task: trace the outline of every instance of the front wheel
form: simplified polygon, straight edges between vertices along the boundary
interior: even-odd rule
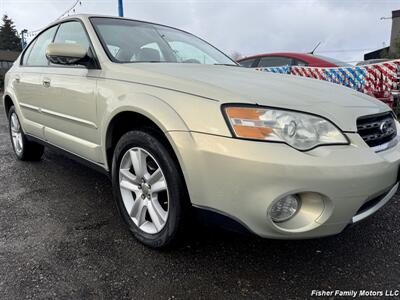
[[[178,167],[177,163],[166,148],[153,133],[141,131],[131,131],[122,136],[117,145],[114,152],[112,168],[112,175],[113,189],[119,210],[123,218],[136,238],[146,245],[155,248],[165,248],[175,241],[183,226],[185,210],[185,204],[188,200],[185,185]]]
[[[28,161],[35,161],[40,160],[44,152],[44,147],[39,144],[34,142],[28,141],[22,129],[18,116],[16,112],[15,107],[11,107],[9,111],[8,120],[9,118],[9,127],[12,144],[14,151],[16,155],[19,160]]]

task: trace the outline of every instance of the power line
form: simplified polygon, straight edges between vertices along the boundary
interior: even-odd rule
[[[74,13],[76,12],[76,8],[78,5],[81,6],[83,0],[76,0],[72,6],[65,11],[64,12],[63,14],[59,16],[56,20],[58,20],[65,16],[65,15],[69,15],[70,13]],[[42,28],[31,31],[23,31],[22,30],[21,35],[23,39],[27,38],[31,38],[36,36],[37,34],[43,30],[43,28]]]
[[[72,7],[68,9],[61,15],[55,20],[57,20],[63,17],[67,14],[68,14],[68,16],[71,11],[74,13],[75,13],[75,8],[79,5],[77,4],[81,5],[82,5],[82,4],[81,0],[76,0],[76,1],[72,6]]]

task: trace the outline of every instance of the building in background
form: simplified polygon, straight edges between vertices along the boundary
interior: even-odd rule
[[[5,73],[10,69],[12,65],[18,57],[20,53],[16,51],[0,50],[0,92],[3,88],[3,81]]]
[[[395,10],[397,11],[392,11],[392,24],[391,35],[390,46],[388,47],[382,48],[369,53],[364,54],[364,60],[376,59],[385,58],[389,55],[396,55],[394,54],[400,55],[399,51],[400,41],[400,10]]]

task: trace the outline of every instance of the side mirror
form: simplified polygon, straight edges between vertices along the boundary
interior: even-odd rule
[[[88,49],[83,46],[79,44],[57,43],[52,43],[47,46],[46,52],[46,56],[49,61],[54,64],[69,65],[78,65],[76,64],[86,65],[88,61]]]

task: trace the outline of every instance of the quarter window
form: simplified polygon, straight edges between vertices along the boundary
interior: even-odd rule
[[[22,65],[27,65],[27,61],[34,45],[35,43],[35,41],[33,41],[25,51],[23,55],[22,61]]]
[[[57,26],[55,26],[50,28],[45,31],[39,36],[31,47],[26,50],[23,61],[25,65],[32,66],[48,66],[48,61],[45,54],[47,47],[53,40],[55,32],[56,32]],[[29,56],[26,59],[25,56]]]

